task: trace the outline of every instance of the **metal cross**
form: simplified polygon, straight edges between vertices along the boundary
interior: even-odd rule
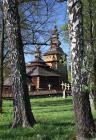
[[[49,91],[51,88],[51,84],[48,84]]]
[[[62,91],[63,89],[65,84],[64,84],[62,80],[61,87],[62,85]]]
[[[31,85],[29,83],[28,87],[30,93],[31,90]]]
[[[67,89],[70,90],[70,84],[68,82],[67,87]]]
[[[65,83],[64,86],[65,86],[64,90],[66,91],[67,87],[67,83]]]

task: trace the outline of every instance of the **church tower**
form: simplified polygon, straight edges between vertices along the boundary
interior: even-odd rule
[[[65,80],[63,81],[67,81],[68,80],[67,67],[67,62],[66,58],[67,56],[63,51],[61,47],[60,48],[61,42],[59,40],[59,36],[58,31],[56,26],[55,26],[53,31],[52,32],[51,42],[51,46],[48,51],[44,54],[44,60],[46,63],[48,65],[52,68],[56,70],[63,76]]]

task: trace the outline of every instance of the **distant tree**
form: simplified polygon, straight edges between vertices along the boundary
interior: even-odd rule
[[[82,4],[81,0],[68,0],[68,4],[69,18],[70,38],[71,44],[71,51],[72,71],[72,91],[74,107],[76,123],[77,133],[77,140],[81,140],[85,138],[88,138],[92,136],[96,133],[95,126],[93,118],[91,111],[89,99],[89,94],[87,90],[85,88],[86,84],[86,80],[84,78],[83,68],[84,56],[84,47],[83,40],[84,42],[83,25],[83,21],[82,8]]]
[[[96,108],[96,28],[95,30],[96,22],[96,15],[95,13],[96,5],[94,0],[87,0],[83,2],[84,8],[83,12],[84,18],[84,36],[85,42],[84,40],[85,44],[85,52],[87,59],[87,68],[86,68],[87,70],[88,80],[89,78],[88,83],[89,87],[92,99],[93,99],[94,105],[95,110]]]
[[[70,44],[70,39],[69,39],[69,29],[68,29],[68,23],[63,25],[61,28],[62,31],[62,37],[63,37],[64,42],[68,43],[68,44]],[[69,52],[69,54],[68,54],[69,56],[67,57],[67,70],[68,70],[68,80],[71,82],[71,57],[70,57],[70,52]],[[70,49],[70,48],[69,49]],[[69,50],[70,51],[70,50]]]
[[[35,121],[34,117],[31,111],[31,107],[29,98],[28,94],[28,90],[26,78],[26,72],[24,56],[23,50],[23,46],[21,34],[20,23],[20,17],[18,11],[18,4],[19,4],[17,0],[3,0],[3,5],[4,17],[6,25],[6,30],[9,43],[9,49],[11,53],[10,52],[11,66],[11,72],[12,86],[12,90],[14,102],[14,120],[12,126],[13,127],[19,127],[17,126],[25,127],[29,127],[34,125]]]
[[[69,32],[68,28],[68,24],[69,23],[65,24],[61,27],[62,33],[64,37],[63,38],[65,42],[69,43],[70,39],[69,41]]]

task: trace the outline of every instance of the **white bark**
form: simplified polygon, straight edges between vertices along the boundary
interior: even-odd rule
[[[83,26],[81,14],[80,12],[81,8],[81,2],[77,0],[68,0],[69,17],[69,24],[70,32],[71,48],[71,56],[72,62],[71,67],[72,75],[71,73],[72,79],[72,92],[74,93],[78,93],[82,92],[82,80],[81,76],[82,78],[82,72],[81,72],[83,61],[82,59],[83,55],[82,57],[83,43],[83,31],[82,26]],[[75,91],[77,92],[74,92]]]

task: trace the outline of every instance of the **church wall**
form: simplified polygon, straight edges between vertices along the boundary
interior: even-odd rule
[[[52,89],[55,89],[60,87],[59,81],[59,77],[51,77],[53,76],[49,77],[51,76],[46,77],[44,76],[40,76],[39,80],[40,78],[39,89],[44,90],[48,90],[48,84],[50,84]]]
[[[35,87],[36,89],[37,81],[37,77],[32,77],[32,83]]]
[[[40,79],[40,88],[45,89],[49,88],[48,87],[47,82],[47,77],[43,76],[41,76]]]

